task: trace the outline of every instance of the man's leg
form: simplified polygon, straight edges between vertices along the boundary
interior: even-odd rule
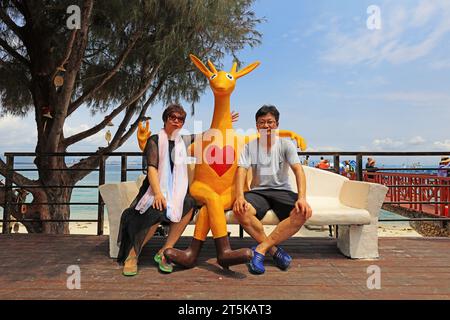
[[[290,213],[289,217],[280,222],[269,236],[257,246],[256,251],[264,255],[268,250],[274,251],[275,246],[288,239],[300,230],[300,229],[306,221],[303,215],[299,213],[298,214],[294,208]]]
[[[249,206],[243,215],[235,215],[239,223],[248,234],[259,243],[266,241],[267,237],[263,225],[257,216],[257,211],[254,206],[258,206],[262,208],[260,210],[265,212],[270,209],[269,204],[263,198],[253,194],[249,196],[248,192],[245,200],[250,201]],[[277,249],[275,247],[270,249],[269,253],[273,255]]]

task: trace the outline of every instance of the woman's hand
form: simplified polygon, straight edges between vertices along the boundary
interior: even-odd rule
[[[162,211],[167,208],[167,205],[165,197],[160,193],[154,196],[154,201],[152,207],[157,209],[160,211]]]

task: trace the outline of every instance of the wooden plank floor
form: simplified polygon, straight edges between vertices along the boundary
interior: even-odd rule
[[[170,275],[159,273],[152,261],[153,256],[164,240],[156,238],[145,247],[140,263],[139,275],[130,278],[121,275],[121,267],[107,256],[108,236],[66,235],[37,235],[13,234],[0,236],[0,299],[196,299],[284,299],[450,299],[450,238],[379,238],[381,259],[373,261],[352,260],[346,258],[339,253],[334,239],[320,238],[294,238],[287,241],[283,246],[293,257],[292,267],[286,272],[278,270],[267,258],[265,275],[250,275],[245,265],[234,266],[231,271],[224,271],[216,264],[214,242],[209,238],[204,247],[197,267],[190,270],[178,269]],[[381,289],[368,290],[366,283],[368,276],[367,267],[371,265],[378,265],[381,270]],[[67,289],[67,268],[72,265],[80,266],[81,273],[81,289]],[[248,238],[233,238],[231,242],[233,248],[250,246],[254,243]],[[190,238],[181,238],[179,247],[185,247],[190,242]]]

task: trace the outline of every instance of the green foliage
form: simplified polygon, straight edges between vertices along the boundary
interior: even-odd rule
[[[154,87],[160,80],[165,80],[158,99],[165,102],[183,100],[195,103],[206,86],[206,79],[200,73],[195,71],[188,57],[191,52],[204,60],[209,59],[220,67],[220,61],[227,53],[237,58],[237,52],[247,46],[259,45],[261,35],[256,30],[256,25],[262,21],[255,17],[251,9],[252,0],[110,0],[95,2],[89,30],[89,38],[82,65],[78,75],[72,98],[74,100],[96,84],[102,76],[112,68],[131,40],[137,33],[140,37],[121,68],[109,82],[95,93],[87,102],[91,112],[102,112],[122,102],[140,87],[148,76],[154,66],[161,66],[153,82]],[[22,23],[23,29],[39,35],[39,39],[35,38],[23,41],[0,19],[0,37],[35,66],[37,62],[50,67],[40,72],[48,77],[63,58],[71,31],[66,28],[67,6],[77,4],[82,8],[82,1],[66,0],[34,0],[25,2],[29,16],[24,16],[22,12],[8,1],[2,1],[2,8],[18,25]],[[34,105],[30,88],[37,75],[35,70],[24,65],[0,47],[0,102],[3,113],[23,115]],[[151,93],[152,88],[140,99],[141,104]],[[41,50],[29,49],[36,48],[37,42]],[[27,41],[35,45],[31,47]]]

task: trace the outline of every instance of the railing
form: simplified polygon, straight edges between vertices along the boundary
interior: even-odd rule
[[[443,217],[448,217],[448,205],[450,201],[450,177],[438,177],[435,175],[415,174],[377,172],[373,174],[373,179],[366,179],[369,181],[382,184],[389,187],[385,204],[395,205],[430,214]]]
[[[37,186],[19,185],[13,183],[13,172],[37,172],[39,169],[19,168],[15,167],[15,158],[20,157],[35,157],[36,153],[17,152],[19,153],[5,153],[7,171],[6,169],[5,183],[0,189],[5,189],[5,194],[3,208],[3,219],[0,220],[3,224],[2,229],[2,233],[10,233],[10,222],[97,222],[97,235],[102,235],[104,226],[104,202],[99,192],[97,202],[63,202],[41,203],[33,203],[36,205],[72,205],[97,206],[97,219],[45,219],[40,220],[34,219],[11,219],[11,211],[13,206],[18,204],[12,202],[14,190],[37,188],[47,189],[52,188],[79,188],[98,189],[98,186],[105,183],[106,169],[106,158],[111,157],[120,157],[121,161],[120,171],[121,175],[120,181],[127,181],[127,173],[130,171],[140,171],[143,169],[128,168],[127,164],[128,157],[135,156],[141,157],[143,153],[137,152],[116,152],[99,155],[95,153],[80,152],[54,153],[45,154],[45,156],[52,157],[84,157],[95,156],[99,157],[99,166],[95,168],[83,169],[92,172],[99,172],[98,184],[94,185],[54,186]],[[75,170],[69,167],[65,169],[46,169],[52,171],[68,171]],[[25,204],[32,204],[30,203],[22,203]]]
[[[399,156],[403,157],[412,156],[435,156],[450,155],[450,153],[432,152],[299,152],[299,156],[333,156],[334,167],[330,170],[339,174],[339,162],[342,157],[354,157],[356,161],[356,172],[348,174],[350,178],[361,181],[370,181],[383,184],[389,187],[386,204],[403,206],[407,205],[419,211],[427,206],[434,206],[434,213],[438,218],[385,219],[380,221],[448,221],[448,206],[450,202],[450,178],[439,178],[433,175],[404,175],[400,173],[390,173],[384,171],[401,170],[435,170],[439,168],[380,168],[378,172],[369,172],[373,179],[369,179],[366,172],[363,168],[363,156]],[[13,183],[13,171],[37,171],[37,169],[23,169],[15,167],[15,157],[35,157],[36,153],[5,153],[7,169],[4,186],[0,186],[5,192],[3,216],[3,224],[2,233],[9,233],[10,222],[97,222],[97,235],[103,235],[104,217],[104,203],[99,192],[97,202],[80,202],[44,203],[45,204],[80,205],[97,205],[97,219],[70,219],[64,220],[52,219],[44,220],[22,219],[11,219],[11,209],[16,204],[12,202],[14,190],[36,188],[36,186],[17,185]],[[141,171],[141,168],[128,168],[128,157],[141,157],[141,152],[116,152],[99,155],[92,153],[85,153],[71,152],[67,153],[60,153],[46,154],[46,156],[73,157],[99,156],[99,167],[83,170],[95,171],[99,172],[98,184],[94,185],[74,186],[38,186],[42,188],[96,188],[105,183],[106,169],[106,159],[110,157],[120,157],[120,181],[127,181],[127,173],[131,171]],[[74,170],[70,168],[57,170]]]
[[[378,168],[376,172],[367,172],[363,167],[363,157],[368,156],[372,157],[377,156],[397,156],[401,157],[414,156],[442,156],[449,153],[435,152],[326,152],[299,152],[299,156],[332,156],[334,166],[328,170],[347,176],[349,179],[363,181],[378,183],[385,185],[389,188],[384,204],[406,208],[427,213],[436,216],[431,218],[387,219],[380,219],[379,222],[392,221],[450,221],[449,215],[450,193],[450,177],[441,177],[429,174],[401,173],[401,171],[438,171],[439,167],[401,168]],[[343,156],[347,158],[352,157],[356,158],[356,167],[354,172],[341,172],[339,164]]]

